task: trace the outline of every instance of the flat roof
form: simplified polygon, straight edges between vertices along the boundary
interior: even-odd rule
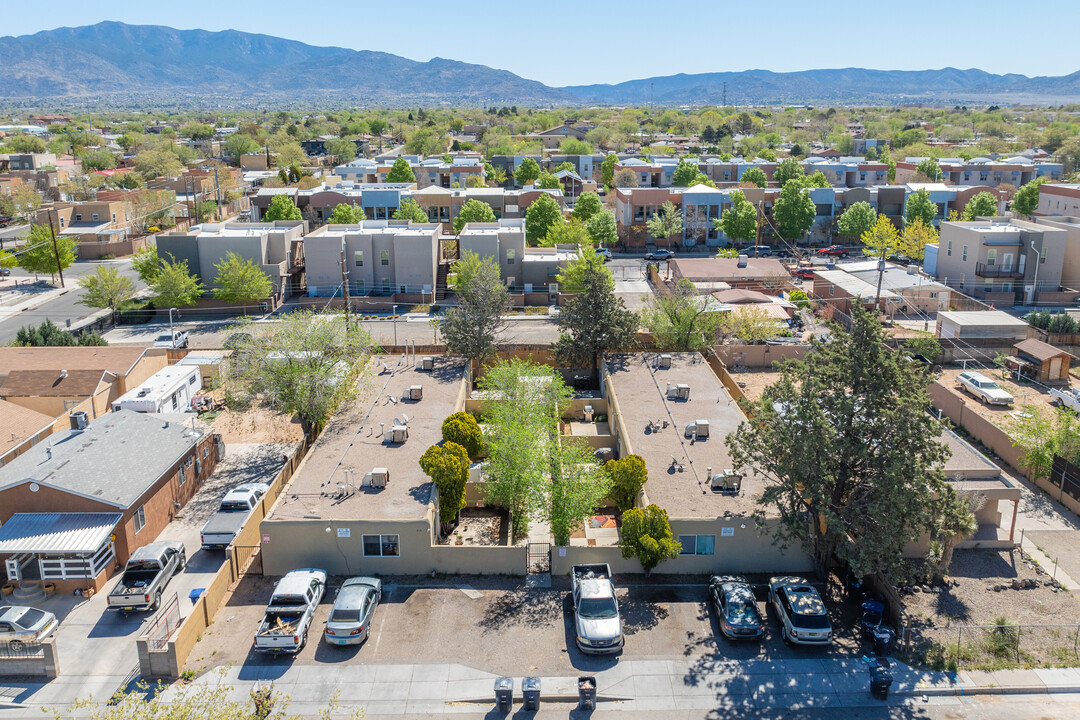
[[[88,554],[97,551],[109,537],[122,517],[122,513],[15,513],[0,529],[0,554],[28,552],[55,554],[67,553]]]
[[[744,517],[755,509],[757,496],[765,486],[755,477],[745,477],[738,497],[711,492],[706,469],[711,466],[714,475],[734,467],[724,441],[746,418],[712,369],[699,353],[671,353],[671,368],[652,368],[658,353],[605,354],[604,361],[622,415],[621,420],[633,451],[645,460],[649,477],[644,489],[650,502],[663,507],[673,519],[721,518],[727,514]],[[709,438],[692,443],[684,437],[685,426],[699,420],[709,420]],[[690,386],[690,400],[666,400],[665,393],[668,385],[685,384]],[[673,420],[675,424],[656,432],[647,431],[647,422]],[[683,473],[671,469],[673,456],[685,464]]]
[[[942,311],[937,314],[938,320],[948,320],[958,325],[967,326],[999,326],[1028,327],[1027,322],[1001,310],[986,310],[984,311]]]
[[[194,384],[201,390],[201,381],[200,372],[197,367],[189,365],[173,365],[163,368],[155,373],[138,385],[116,399],[113,404],[133,400],[147,396],[158,397],[161,393],[171,391],[179,383],[187,381],[188,377],[193,375],[198,378]]]
[[[430,446],[441,442],[441,422],[456,410],[455,405],[462,389],[467,361],[460,357],[434,356],[434,371],[421,371],[402,357],[375,356],[370,365],[372,376],[358,397],[332,419],[267,517],[265,522],[305,520],[419,520],[425,518],[434,485],[419,465],[419,458]],[[403,421],[407,414],[409,437],[402,445],[385,445],[381,430],[389,430],[396,419]],[[376,468],[387,468],[390,481],[385,488],[359,487],[365,474]],[[347,470],[351,470],[356,492],[344,499],[337,498],[338,485],[347,485]],[[422,398],[419,402],[401,401],[408,387],[422,385]]]

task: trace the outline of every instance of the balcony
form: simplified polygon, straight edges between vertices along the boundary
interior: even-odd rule
[[[975,276],[985,278],[1020,278],[1024,277],[1024,272],[1015,266],[988,265],[980,262],[976,264]]]

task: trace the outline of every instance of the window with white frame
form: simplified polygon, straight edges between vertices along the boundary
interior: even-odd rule
[[[362,535],[362,548],[363,556],[368,557],[399,557],[399,535],[395,534],[391,535]]]
[[[680,535],[676,538],[682,546],[681,555],[713,555],[715,550],[715,535]]]
[[[389,250],[381,250],[381,257],[380,261],[382,266],[389,266]]]
[[[987,265],[992,266],[996,265],[997,253],[996,249],[991,249],[987,251]]]
[[[144,528],[145,524],[145,506],[140,506],[135,512],[133,517],[134,523],[134,531],[136,534]]]
[[[354,267],[364,267],[364,251],[354,251]]]
[[[962,261],[966,262],[968,253],[968,246],[964,245],[962,249]]]

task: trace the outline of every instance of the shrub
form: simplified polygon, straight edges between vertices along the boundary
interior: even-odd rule
[[[457,412],[447,417],[442,424],[442,437],[445,442],[455,443],[464,448],[470,458],[476,457],[480,452],[482,445],[482,434],[476,419],[470,414],[466,412]]]
[[[457,443],[448,441],[440,445],[433,445],[424,453],[419,462],[421,467],[433,480],[438,489],[440,502],[440,521],[444,528],[454,522],[458,514],[465,504],[465,489],[469,472],[469,460],[466,449]]]
[[[611,495],[621,513],[634,507],[635,502],[638,495],[648,479],[646,464],[640,456],[635,454],[618,460],[609,461],[605,466],[613,480]]]
[[[662,561],[675,558],[681,553],[681,544],[673,538],[667,512],[655,504],[651,504],[644,509],[632,508],[623,513],[621,538],[622,546],[622,557],[627,558],[637,558],[647,573]]]

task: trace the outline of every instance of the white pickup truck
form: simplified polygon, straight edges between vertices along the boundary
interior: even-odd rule
[[[1068,408],[1076,412],[1080,413],[1080,391],[1069,387],[1061,389],[1052,388],[1048,391],[1051,397],[1051,404],[1056,406]]]
[[[273,653],[297,653],[304,647],[315,611],[324,594],[327,577],[326,572],[320,569],[307,568],[290,571],[276,585],[254,639],[255,650]]]
[[[624,640],[618,603],[616,598],[609,564],[572,565],[572,590],[575,615],[576,643],[581,652],[588,654],[613,654],[622,651]]]
[[[186,564],[186,555],[184,545],[178,541],[159,541],[139,548],[132,554],[125,567],[123,574],[107,598],[107,609],[128,612],[139,610],[156,610],[160,605],[163,590],[173,576],[183,571]]]
[[[218,509],[202,528],[200,535],[202,548],[208,550],[225,549],[232,543],[236,535],[241,529],[254,508],[270,487],[264,483],[248,483],[236,487],[230,490],[221,501]]]

